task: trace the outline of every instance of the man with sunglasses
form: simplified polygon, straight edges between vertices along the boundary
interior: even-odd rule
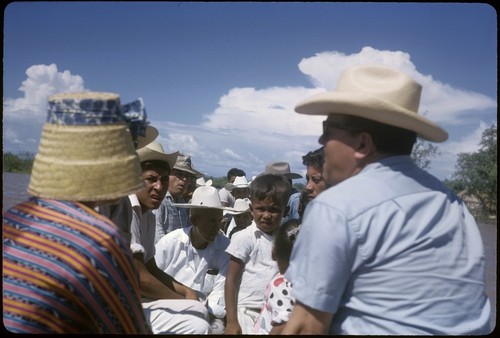
[[[193,176],[196,178],[204,177],[202,173],[194,169],[190,156],[180,153],[174,166],[169,176],[168,190],[159,208],[154,211],[156,219],[156,223],[155,244],[166,234],[174,230],[187,227],[191,225],[189,218],[189,211],[184,208],[178,208],[173,203],[186,203],[183,196],[188,188],[189,178]]]
[[[445,142],[448,137],[447,132],[428,119],[417,114],[422,86],[405,74],[387,67],[373,66],[359,66],[344,70],[335,91],[322,93],[299,102],[295,109],[300,114],[327,115],[319,142],[324,146],[325,160],[322,177],[332,186],[309,203],[285,278],[294,284],[292,293],[297,302],[283,333],[375,335],[480,335],[489,333],[491,305],[486,294],[484,249],[477,225],[464,203],[439,180],[417,166],[409,156],[417,137],[433,142]]]

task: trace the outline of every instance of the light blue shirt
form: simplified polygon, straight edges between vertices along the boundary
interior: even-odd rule
[[[489,325],[491,308],[485,289],[485,261],[482,239],[475,221],[462,201],[438,180],[413,164],[410,156],[395,156],[370,164],[358,174],[328,189],[312,201],[307,207],[301,229],[293,250],[290,265],[285,276],[294,285],[292,294],[300,302],[314,309],[334,314],[330,334],[379,335],[395,334],[402,335],[452,335],[485,334],[491,332]]]
[[[154,243],[155,244],[164,236],[168,233],[177,229],[185,228],[191,225],[189,218],[189,208],[180,208],[172,204],[177,203],[185,203],[184,199],[180,198],[174,200],[173,196],[168,191],[160,206],[158,209],[152,210],[156,218],[156,229]]]

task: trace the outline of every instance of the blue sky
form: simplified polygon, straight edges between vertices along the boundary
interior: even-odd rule
[[[57,92],[85,90],[119,93],[122,104],[143,97],[150,122],[160,131],[159,141],[167,151],[180,151],[191,155],[195,169],[212,176],[224,176],[229,168],[237,167],[245,170],[249,179],[264,170],[265,164],[274,161],[289,161],[293,172],[306,173],[300,157],[311,150],[317,149],[322,117],[300,115],[294,112],[294,105],[303,98],[322,91],[334,89],[340,72],[346,67],[359,64],[380,64],[402,69],[424,86],[420,111],[447,130],[451,136],[447,142],[438,144],[440,155],[432,160],[431,172],[441,179],[449,178],[454,169],[457,153],[477,151],[482,131],[497,121],[497,22],[495,9],[487,4],[475,3],[389,3],[221,2],[12,2],[4,9],[3,152],[36,151],[45,115],[47,97]]]

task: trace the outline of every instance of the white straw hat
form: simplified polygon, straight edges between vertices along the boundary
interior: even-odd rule
[[[233,182],[234,183],[226,183],[225,185],[225,189],[231,192],[236,188],[247,188],[249,187],[249,183],[246,178],[245,176],[237,176]]]
[[[290,166],[288,162],[276,162],[266,165],[264,174],[277,174],[282,175],[289,179],[295,179],[302,178],[302,175],[301,175],[297,173],[292,173],[290,169]]]
[[[445,130],[426,118],[418,114],[419,103],[422,87],[409,76],[399,71],[390,68],[379,66],[365,65],[346,69],[341,75],[335,91],[321,93],[302,100],[295,107],[296,112],[303,114],[316,115],[343,114],[356,116],[416,132],[419,137],[426,140],[436,142],[443,142],[447,140],[448,134]]]
[[[174,206],[186,208],[208,208],[226,210],[227,208],[222,206],[218,192],[217,188],[210,186],[200,186],[194,190],[191,201],[190,203],[173,203]]]
[[[167,162],[171,170],[176,162],[179,153],[177,152],[166,154],[161,144],[155,141],[154,141],[137,150],[140,162],[153,161],[155,160],[160,161]]]
[[[204,177],[201,177],[197,179],[196,182],[197,187],[204,186],[211,186],[213,182],[210,178],[208,181],[205,181]]]
[[[250,211],[251,203],[250,199],[248,198],[245,198],[241,199],[236,199],[232,208],[227,208],[225,212],[225,213],[234,215],[238,215]]]
[[[138,157],[133,144],[131,135],[120,108],[119,95],[111,93],[80,92],[56,94],[48,98],[48,117],[42,131],[39,149],[35,157],[27,193],[37,197],[76,201],[100,201],[116,199],[136,192],[143,188],[144,183]]]

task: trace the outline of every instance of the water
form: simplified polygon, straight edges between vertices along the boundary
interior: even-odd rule
[[[497,223],[490,224],[480,223],[478,225],[484,241],[486,261],[486,275],[487,293],[491,303],[492,309],[492,314],[491,318],[492,328],[494,328],[496,323],[496,295],[497,273]],[[29,175],[23,174],[3,173],[3,193],[2,212],[14,205],[25,200],[28,196],[26,191],[29,181]]]

